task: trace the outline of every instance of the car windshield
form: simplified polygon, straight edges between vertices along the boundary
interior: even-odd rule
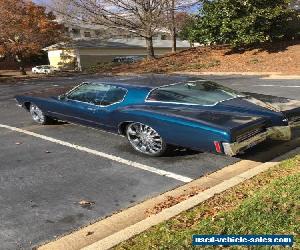
[[[207,81],[189,81],[191,82],[180,83],[172,85],[165,86],[157,88],[151,91],[147,99],[149,101],[166,102],[183,104],[200,105],[214,105],[220,102],[242,96],[237,92],[228,88],[222,86],[213,82]]]

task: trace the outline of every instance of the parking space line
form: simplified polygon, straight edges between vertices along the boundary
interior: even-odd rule
[[[142,164],[128,160],[112,155],[102,152],[95,150],[82,146],[74,144],[57,139],[25,130],[19,128],[6,125],[2,124],[0,124],[0,128],[5,128],[10,130],[28,135],[45,140],[51,142],[71,148],[91,154],[99,156],[116,162],[140,169],[157,174],[158,175],[167,177],[183,182],[187,183],[193,181],[191,178],[166,171],[162,170]]]
[[[298,85],[282,85],[266,84],[259,84],[257,85],[253,85],[251,86],[258,87],[272,87],[287,88],[300,88],[300,86]]]

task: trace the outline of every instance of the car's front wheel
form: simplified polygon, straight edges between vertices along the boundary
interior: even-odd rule
[[[147,125],[141,123],[135,122],[137,123],[131,123],[127,126],[126,131],[126,135],[128,140],[133,148],[137,151],[144,154],[151,156],[160,156],[164,154],[166,152],[167,146],[162,137],[151,127]]]
[[[46,116],[43,112],[37,105],[33,104],[31,104],[29,110],[33,120],[38,123],[44,125],[52,123],[53,121],[50,117]]]

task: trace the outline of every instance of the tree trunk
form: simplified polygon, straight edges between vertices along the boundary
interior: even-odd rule
[[[176,39],[177,39],[176,29],[174,26],[173,29],[171,33],[172,37],[172,51],[174,54],[177,50],[177,43]]]
[[[150,37],[146,37],[145,40],[146,38],[147,53],[147,57],[148,59],[152,59],[155,58],[153,43],[153,41],[152,36]]]
[[[175,53],[177,49],[176,38],[177,38],[176,29],[175,11],[175,0],[172,0],[171,13],[171,27],[172,43],[172,52]]]
[[[22,75],[27,75],[26,71],[25,70],[24,64],[22,56],[18,55],[16,55],[15,58],[16,61],[20,71]]]

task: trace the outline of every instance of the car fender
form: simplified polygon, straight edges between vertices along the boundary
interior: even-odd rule
[[[47,98],[34,97],[30,96],[15,96],[16,101],[24,108],[28,111],[29,111],[29,105],[27,105],[33,103],[36,105],[46,114],[47,114],[49,105],[51,101],[51,99]]]
[[[210,151],[214,151],[214,141],[221,141],[226,142],[230,140],[230,136],[228,134],[225,130],[217,129],[212,126],[196,121],[194,121],[161,113],[157,113],[146,110],[140,109],[125,109],[118,112],[118,123],[119,131],[124,134],[124,127],[121,128],[122,124],[127,124],[131,122],[139,122],[150,126],[157,131],[168,144],[177,145],[194,149],[201,150]]]

